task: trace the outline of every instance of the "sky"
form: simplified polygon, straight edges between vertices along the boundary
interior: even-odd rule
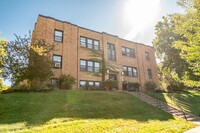
[[[34,25],[37,20],[39,14],[52,17],[63,21],[67,21],[77,25],[83,27],[101,32],[104,32],[115,35],[128,40],[141,43],[152,46],[152,42],[155,37],[155,26],[158,22],[162,20],[162,16],[173,13],[182,13],[184,12],[182,8],[177,6],[176,0],[0,0],[1,9],[0,14],[0,39],[4,38],[9,41],[14,40],[15,38],[14,33],[20,36],[23,36],[34,29]],[[4,84],[10,84],[8,80]]]

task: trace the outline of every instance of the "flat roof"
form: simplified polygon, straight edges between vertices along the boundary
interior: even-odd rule
[[[78,27],[83,29],[90,30],[90,31],[102,34],[106,34],[114,37],[118,37],[119,39],[133,43],[139,44],[142,45],[153,48],[153,47],[149,45],[145,45],[145,44],[132,41],[121,38],[116,35],[113,35],[105,32],[101,32],[93,30],[83,27],[79,26],[75,24],[72,24],[71,22],[59,20],[49,16],[46,16],[39,14],[39,16],[47,18],[54,19],[56,21],[61,21],[59,22],[70,24]]]

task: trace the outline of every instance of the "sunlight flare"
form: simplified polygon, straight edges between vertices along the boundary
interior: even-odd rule
[[[142,34],[142,33],[146,27],[147,28],[149,24],[151,24],[154,20],[159,15],[160,1],[161,0],[126,0],[122,8],[122,13],[121,20],[123,28],[126,29],[126,34],[124,34],[124,38],[129,39],[133,39],[135,38],[137,34]]]

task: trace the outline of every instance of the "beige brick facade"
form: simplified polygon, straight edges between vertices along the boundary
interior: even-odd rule
[[[111,35],[103,32],[103,33],[98,32],[84,28],[78,26],[64,21],[57,20],[53,18],[39,15],[38,19],[35,26],[33,33],[33,38],[40,39],[44,39],[48,44],[52,44],[56,45],[54,50],[51,55],[55,54],[56,55],[62,55],[62,69],[53,68],[54,76],[53,78],[58,78],[62,74],[66,74],[66,75],[70,74],[72,76],[76,79],[76,84],[74,85],[74,89],[79,89],[79,84],[80,80],[95,81],[101,81],[100,77],[91,76],[91,73],[89,72],[80,71],[80,59],[89,59],[89,50],[85,49],[80,46],[80,36],[81,36],[93,39],[98,40],[100,45],[100,49],[103,49],[105,54],[105,58],[108,62],[107,47],[107,43],[114,44],[115,48],[116,57],[116,61],[110,61],[111,63],[116,64],[122,68],[116,73],[118,82],[118,89],[122,90],[122,81],[139,82],[141,85],[140,89],[145,91],[145,86],[144,84],[148,81],[152,81],[156,83],[159,88],[157,68],[155,57],[154,48],[150,46],[147,46],[143,44],[129,41],[122,39],[117,36]],[[137,68],[138,76],[134,77],[122,76],[123,66],[128,66]],[[135,51],[135,58],[130,57],[122,55],[121,46],[136,50]],[[54,33],[55,29],[63,32],[63,42],[61,43],[54,41]],[[152,75],[152,79],[149,79],[147,69],[151,69]],[[148,52],[150,60],[148,62],[145,57],[145,52]],[[108,73],[105,78],[108,79]]]

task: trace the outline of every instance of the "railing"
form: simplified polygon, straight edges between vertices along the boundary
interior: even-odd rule
[[[187,119],[185,112],[184,112],[182,107],[178,104],[176,103],[178,102],[174,102],[178,100],[173,97],[170,97],[171,102],[171,106],[175,108],[178,108],[179,109],[179,113],[181,113],[184,117],[186,121]]]
[[[196,106],[193,105],[189,103],[182,101],[181,101],[177,99],[172,96],[173,97],[169,97],[174,100],[173,101],[174,105],[180,107],[178,108],[182,108],[182,110],[186,111],[187,113],[189,109],[190,110],[197,114],[197,116],[200,116],[200,113],[196,107]]]

